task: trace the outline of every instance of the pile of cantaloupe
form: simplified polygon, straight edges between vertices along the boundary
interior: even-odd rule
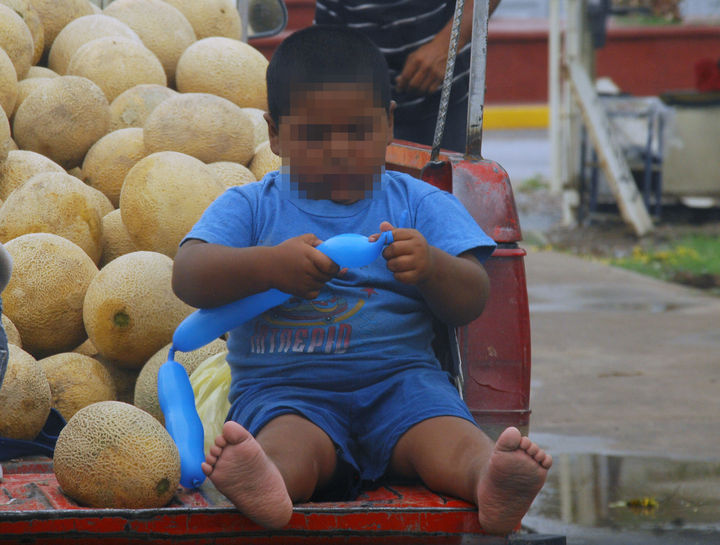
[[[267,59],[241,39],[242,25],[233,0],[115,0],[102,10],[90,0],[0,0],[0,240],[14,259],[13,275],[3,295],[2,323],[10,339],[9,368],[0,391],[0,436],[31,441],[39,434],[52,407],[69,421],[58,442],[62,460],[55,469],[64,491],[81,503],[110,507],[154,507],[168,502],[178,485],[177,464],[158,421],[156,375],[176,327],[193,309],[179,300],[171,290],[172,262],[180,240],[211,202],[230,186],[254,182],[280,166],[280,159],[270,151],[262,112],[266,109],[265,74]],[[226,349],[220,339],[181,362],[190,371],[205,358]],[[104,474],[92,481],[84,467],[92,450]],[[136,474],[140,459],[146,478]],[[98,455],[98,440],[108,448]],[[130,489],[142,490],[130,499]]]

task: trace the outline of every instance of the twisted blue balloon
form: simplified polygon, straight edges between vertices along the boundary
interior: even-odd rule
[[[288,300],[292,296],[274,288],[219,307],[198,310],[189,315],[176,329],[168,358],[158,371],[158,394],[160,406],[164,415],[166,427],[178,448],[181,460],[181,485],[188,488],[198,488],[206,478],[200,466],[205,458],[203,449],[204,439],[203,426],[196,409],[192,387],[184,367],[174,360],[175,350],[186,352],[198,349],[250,319]],[[320,244],[317,248],[342,268],[360,267],[371,264],[381,253],[385,245],[393,243],[392,231],[384,231],[376,242],[370,242],[367,237],[357,234],[344,234],[333,237]]]

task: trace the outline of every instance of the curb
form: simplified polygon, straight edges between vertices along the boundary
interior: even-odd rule
[[[547,104],[520,104],[516,105],[488,105],[484,108],[483,119],[483,129],[489,130],[522,129],[544,129],[548,127],[549,123],[549,108]]]

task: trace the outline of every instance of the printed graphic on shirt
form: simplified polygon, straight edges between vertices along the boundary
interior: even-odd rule
[[[365,299],[361,298],[349,300],[331,290],[321,292],[317,299],[310,301],[294,297],[282,305],[268,311],[255,321],[253,334],[250,341],[250,353],[261,354],[284,353],[293,352],[339,354],[347,351],[351,343],[352,325],[346,321],[356,315],[364,307]],[[366,299],[375,294],[375,289],[365,287]]]

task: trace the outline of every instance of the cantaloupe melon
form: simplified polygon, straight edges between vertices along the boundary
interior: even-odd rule
[[[98,272],[97,267],[83,249],[68,240],[57,235],[46,233],[32,233],[10,240],[5,246],[13,259],[13,273],[9,283],[2,295],[4,311],[20,332],[24,349],[36,357],[43,357],[56,353],[71,350],[86,338],[82,315],[84,297],[91,280]]]
[[[13,64],[9,57],[4,50],[0,49],[0,105],[9,119],[14,111],[18,94],[18,87],[17,74]]]
[[[280,169],[282,162],[281,158],[272,151],[268,140],[257,147],[253,158],[250,163],[249,168],[251,170],[258,180],[260,180],[269,172]]]
[[[30,31],[33,41],[34,48],[31,63],[33,65],[40,61],[44,48],[44,29],[37,10],[33,7],[29,0],[0,0],[0,4],[3,4],[9,7],[22,18]]]
[[[90,405],[77,412],[59,434],[53,458],[53,468],[58,482],[63,492],[81,504],[92,507],[137,509],[162,507],[168,503],[176,492],[180,478],[180,457],[176,446],[166,429],[147,413],[129,404],[116,401],[106,401]]]
[[[130,236],[122,220],[120,208],[105,215],[102,219],[103,250],[100,263],[101,268],[119,256],[139,250]]]
[[[48,58],[48,67],[59,74],[65,75],[71,60],[76,51],[85,44],[96,39],[115,36],[125,38],[142,43],[137,34],[124,23],[116,18],[100,14],[93,14],[77,18],[66,25],[57,36],[50,50]]]
[[[191,25],[182,13],[173,6],[161,0],[115,0],[102,10],[104,14],[114,17],[126,23],[130,28],[136,32],[147,48],[155,54],[164,67],[169,85],[174,86],[176,68],[178,60],[185,49],[197,40]]]
[[[14,150],[9,152],[6,160],[0,164],[0,199],[6,200],[12,191],[23,185],[27,181],[35,175],[44,172],[52,172],[65,173],[64,169],[53,161],[38,153],[27,150]]]
[[[17,79],[22,80],[32,63],[34,46],[32,35],[28,27],[20,16],[12,8],[0,3],[0,47],[5,51],[15,67]]]
[[[131,168],[141,159],[148,155],[145,148],[142,128],[125,128],[108,133],[99,140],[90,148],[83,161],[83,179],[87,184],[103,193],[108,197],[115,207],[119,206],[120,193],[125,177]]]
[[[61,76],[52,80],[30,94],[23,102],[16,112],[13,127],[13,134],[20,148],[37,152],[48,157],[67,169],[80,165],[88,149],[107,132],[109,124],[109,103],[102,90],[94,83],[86,78],[75,76]]]
[[[192,26],[198,40],[213,36],[221,36],[241,40],[242,36],[242,21],[234,0],[165,0],[183,13]]]
[[[116,400],[132,404],[133,403],[135,386],[140,370],[139,368],[128,368],[117,364],[99,354],[93,356],[107,369],[111,376],[116,390]]]
[[[73,352],[63,352],[42,359],[38,361],[46,376],[50,386],[52,397],[52,405],[63,417],[67,421],[80,409],[96,402],[115,400],[116,396],[115,386],[109,372],[100,362],[89,356]]]
[[[10,125],[7,117],[3,109],[0,109],[0,162],[5,161],[12,148],[13,141],[11,137]]]
[[[31,66],[26,74],[25,79],[40,77],[51,77],[53,78],[58,77],[61,75],[46,67],[40,66]]]
[[[92,357],[98,356],[98,351],[90,339],[86,339],[86,340],[73,350],[73,352],[81,354]]]
[[[52,233],[63,237],[81,247],[97,265],[102,252],[102,230],[101,218],[89,197],[81,181],[67,174],[53,173],[40,173],[11,193],[0,209],[0,242],[5,242],[22,235],[30,233]]]
[[[210,93],[227,99],[242,107],[252,107],[267,111],[267,98],[265,77],[268,61],[259,51],[250,45],[235,39],[220,37],[211,37],[199,40],[188,47],[179,59],[177,65],[176,81],[177,89],[184,93]]]
[[[169,350],[171,345],[167,345],[154,354],[143,366],[137,379],[134,396],[134,405],[149,413],[164,425],[164,416],[159,404],[157,386],[157,376],[160,366],[167,361]],[[184,367],[189,376],[206,358],[226,350],[226,343],[221,339],[217,339],[206,345],[189,353],[175,352],[175,360]]]
[[[15,326],[10,319],[3,312],[2,317],[2,325],[7,337],[8,342],[22,348],[22,341],[19,332]]]
[[[177,92],[165,86],[153,84],[141,84],[128,89],[115,98],[110,105],[110,131],[133,127],[142,128],[150,112],[163,101],[178,94]]]
[[[54,41],[61,30],[69,23],[75,19],[87,15],[95,13],[87,0],[29,0],[30,4],[34,7],[38,14],[44,30],[44,52],[49,52]]]
[[[155,252],[139,251],[120,256],[106,265],[92,281],[85,296],[83,318],[88,335],[101,355],[120,365],[137,368],[143,365],[157,350],[169,343],[176,327],[193,309],[176,297],[171,288],[172,260],[165,255]]]
[[[90,4],[93,11],[93,14],[100,14],[102,13],[102,9],[99,5],[95,3],[91,0],[87,0],[89,4]]]
[[[243,185],[257,181],[255,175],[246,167],[239,163],[223,161],[208,164],[208,167],[211,168],[218,178],[226,187],[230,187],[238,185]]]
[[[34,357],[13,344],[8,344],[9,353],[7,369],[0,392],[0,436],[14,439],[33,440],[43,428],[51,409],[51,396],[50,387],[43,370]]]
[[[264,117],[265,112],[262,109],[246,107],[248,108],[242,108],[245,113],[249,115],[253,123],[255,139],[255,148],[264,142],[269,140],[268,124]]]
[[[67,74],[85,77],[96,83],[103,91],[110,102],[127,89],[139,84],[152,84],[165,85],[167,81],[165,71],[154,53],[147,48],[141,43],[127,38],[112,36],[93,40],[81,46],[72,57],[67,68]]]
[[[195,158],[181,153],[167,151],[154,153],[140,160],[127,174],[120,194],[120,208],[123,222],[136,246],[143,250],[150,250],[174,257],[180,242],[206,209],[226,188],[207,165]]]
[[[34,78],[27,78],[18,82],[16,88],[17,92],[16,99],[14,106],[10,113],[9,117],[11,122],[13,121],[17,110],[25,99],[35,90],[43,86],[48,82],[52,80],[52,78],[42,77],[36,77]]]
[[[231,161],[247,164],[253,156],[254,135],[252,121],[240,108],[228,100],[208,93],[181,93],[162,102],[149,114],[144,126],[145,145],[149,152],[164,151],[174,151],[184,153],[197,158],[204,162]]]

